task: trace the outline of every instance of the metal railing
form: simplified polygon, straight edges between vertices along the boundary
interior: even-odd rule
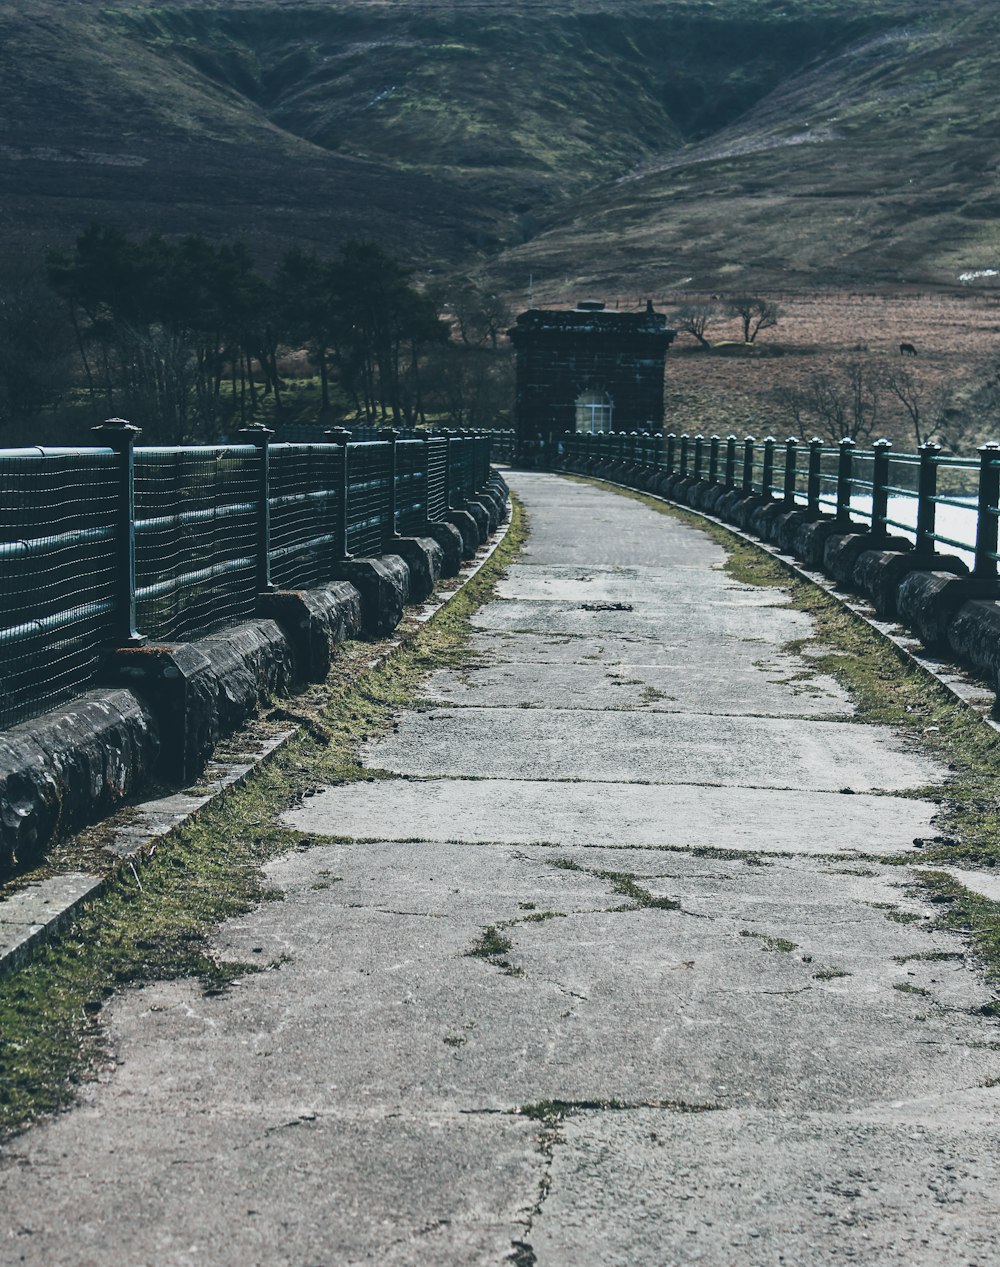
[[[510,437],[500,432],[425,433],[413,440],[383,430],[380,440],[359,443],[350,432],[328,431],[322,443],[272,443],[272,432],[261,426],[241,432],[236,443],[171,448],[138,446],[139,429],[118,419],[95,429],[103,447],[0,450],[0,728],[38,715],[92,685],[105,651],[146,641],[186,641],[253,616],[261,592],[322,584],[345,557],[384,553],[395,536],[414,535],[468,500],[488,481],[494,436]]]
[[[894,452],[889,440],[879,440],[870,450],[860,449],[850,438],[831,446],[816,438],[809,441],[703,436],[567,432],[557,447],[556,467],[594,475],[656,474],[700,481],[779,502],[817,518],[827,514],[848,527],[871,534],[873,545],[892,536],[932,561],[940,546],[964,556],[977,579],[995,579],[998,574],[998,529],[1000,525],[1000,443],[985,444],[974,459],[945,455],[936,444],[924,444],[916,454]]]

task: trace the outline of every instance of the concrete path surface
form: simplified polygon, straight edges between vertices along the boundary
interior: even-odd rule
[[[781,591],[736,585],[709,537],[615,493],[535,473],[511,477],[530,514],[529,548],[476,621],[473,663],[429,679],[420,705],[366,753],[369,766],[388,777],[318,791],[284,819],[315,842],[271,865],[270,878],[286,896],[221,929],[218,947],[235,958],[287,956],[280,970],[243,979],[228,994],[208,999],[189,981],[131,991],[112,1011],[118,1071],[84,1092],[80,1107],[12,1142],[0,1168],[5,1233],[0,1262],[40,1264],[537,1265],[544,1267],[998,1265],[1000,1032],[978,1009],[989,997],[955,937],[935,931],[904,870],[870,859],[906,850],[929,826],[934,804],[907,794],[940,781],[943,773],[885,729],[859,723],[843,693],[794,648],[811,627]]]

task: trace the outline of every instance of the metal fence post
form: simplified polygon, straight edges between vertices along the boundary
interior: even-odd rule
[[[936,507],[935,498],[937,494],[937,467],[936,458],[942,447],[931,441],[920,446],[919,451],[920,463],[918,473],[918,499],[915,553],[931,555],[935,553]]]
[[[796,503],[797,455],[798,441],[796,437],[790,437],[786,438],[785,453],[783,499],[784,505],[790,508],[794,507]]]
[[[852,459],[855,443],[853,439],[845,437],[840,441],[838,460],[836,520],[843,524],[850,524],[850,510],[852,491]]]
[[[275,590],[270,573],[270,453],[269,444],[274,431],[263,424],[255,423],[239,430],[236,435],[243,443],[252,445],[256,448],[258,457],[257,480],[256,553],[256,576],[258,593],[269,593]]]
[[[693,474],[695,479],[700,481],[703,477],[704,436],[699,433],[695,436],[694,453],[694,465]]]
[[[768,499],[772,498],[774,481],[774,454],[776,443],[774,437],[768,436],[763,441],[764,451],[762,465],[762,495]]]
[[[118,455],[118,473],[116,543],[117,559],[113,619],[115,645],[121,647],[137,646],[145,643],[148,639],[137,630],[136,617],[136,535],[134,446],[142,429],[122,418],[112,418],[92,428],[93,432]]]
[[[673,475],[675,471],[677,437],[675,433],[671,432],[666,437],[666,459],[667,473]]]
[[[731,490],[735,488],[736,482],[735,476],[737,456],[737,438],[733,433],[727,437],[726,444],[725,471],[724,481],[726,490]]]
[[[807,487],[807,503],[809,515],[818,517],[821,513],[820,507],[821,485],[821,472],[823,441],[814,436],[809,443],[809,457]]]
[[[330,441],[342,448],[342,469],[337,520],[336,543],[337,558],[346,559],[352,557],[348,548],[349,516],[348,498],[349,482],[348,459],[348,444],[352,438],[351,432],[342,426],[328,430],[325,434]]]
[[[979,449],[980,465],[978,500],[978,512],[973,577],[993,580],[997,575],[997,562],[994,556],[997,552],[998,534],[997,508],[1000,497],[1000,469],[997,464],[1000,460],[1000,444],[992,442]]]
[[[680,440],[680,474],[681,478],[685,478],[688,473],[689,450],[690,438],[687,433],[682,433]]]
[[[719,435],[713,435],[710,440],[709,461],[709,468],[708,479],[710,484],[714,485],[718,483],[720,448],[721,441]]]
[[[888,510],[891,440],[881,439],[873,444],[872,509],[871,534],[874,539],[880,541],[888,536],[888,527],[885,521],[888,516]]]
[[[756,439],[752,435],[745,437],[744,448],[742,478],[742,490],[748,494],[753,492],[753,462]]]

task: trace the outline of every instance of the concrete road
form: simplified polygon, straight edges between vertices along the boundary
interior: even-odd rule
[[[474,662],[429,679],[422,704],[366,753],[368,764],[397,777],[322,790],[284,818],[317,842],[269,868],[287,897],[221,929],[218,946],[231,957],[288,956],[280,970],[247,978],[220,998],[182,981],[134,991],[113,1007],[116,1074],[84,1091],[82,1106],[10,1144],[0,1172],[4,1224],[0,1262],[42,1264],[401,1265],[587,1267],[989,1266],[1000,1263],[998,1228],[1000,1033],[978,1010],[989,997],[954,937],[930,930],[931,911],[907,885],[906,870],[851,856],[897,854],[929,830],[933,804],[902,793],[936,783],[943,774],[888,730],[858,723],[844,694],[793,649],[810,625],[781,592],[740,587],[723,572],[723,552],[704,535],[615,494],[534,473],[511,479],[532,517],[528,550],[476,621]]]

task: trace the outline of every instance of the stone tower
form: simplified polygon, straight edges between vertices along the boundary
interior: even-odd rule
[[[646,312],[607,311],[603,302],[580,302],[574,310],[530,310],[521,314],[509,334],[516,351],[516,406],[517,460],[529,464],[542,463],[567,430],[594,432],[614,430],[660,431],[663,424],[663,384],[665,353],[676,332],[666,326],[666,317],[647,304]]]

